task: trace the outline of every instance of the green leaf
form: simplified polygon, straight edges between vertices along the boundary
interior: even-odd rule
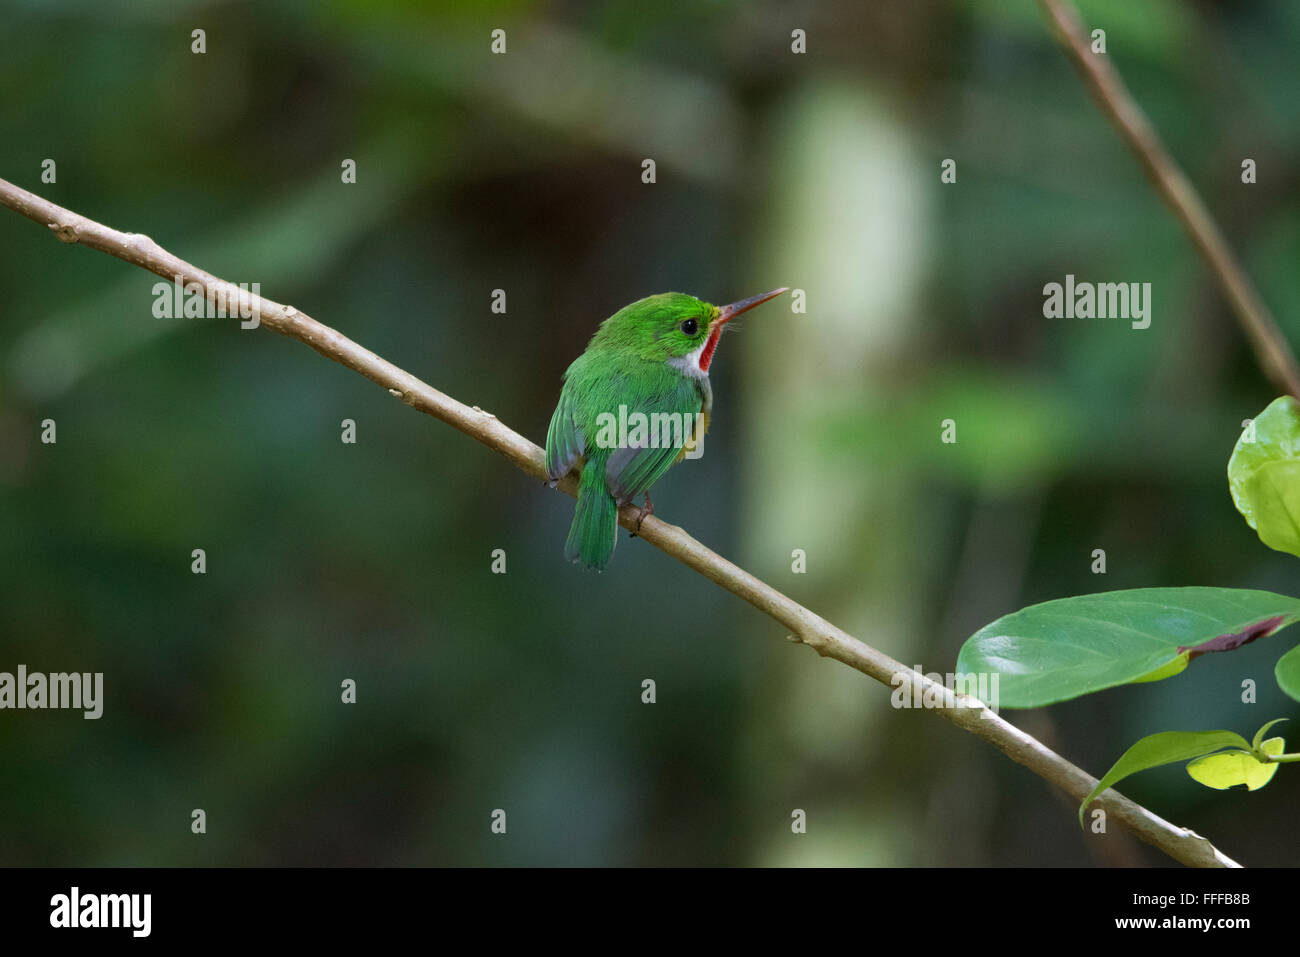
[[[1200,757],[1228,747],[1237,747],[1247,751],[1250,745],[1239,735],[1230,731],[1206,731],[1202,732],[1162,732],[1145,737],[1134,743],[1115,763],[1081,804],[1078,813],[1080,827],[1084,827],[1083,816],[1089,804],[1098,796],[1124,778],[1138,772],[1171,763]]]
[[[1280,765],[1274,763],[1262,762],[1249,752],[1233,750],[1206,756],[1190,762],[1186,769],[1189,775],[1199,783],[1213,789],[1223,790],[1244,784],[1251,791],[1261,788],[1270,782]],[[1269,754],[1283,754],[1285,743],[1283,738],[1276,737],[1263,742],[1263,750]]]
[[[1246,484],[1246,492],[1254,518],[1256,530],[1263,543],[1276,550],[1300,556],[1300,459],[1266,463],[1259,467]]]
[[[1184,669],[1189,660],[1207,652],[1228,651],[1300,620],[1300,599],[1262,591],[1198,587],[1125,590],[1061,599],[1031,606],[994,621],[966,640],[958,656],[958,673],[998,675],[997,706],[1012,708],[1038,707],[1123,684],[1168,677]]]
[[[1277,662],[1275,668],[1275,676],[1278,684],[1285,693],[1294,699],[1300,700],[1300,646],[1297,646],[1282,656]]]
[[[1272,720],[1261,726],[1252,740],[1251,747],[1253,751],[1260,747],[1264,734],[1275,725],[1290,719],[1284,718],[1279,718]]]
[[[1249,524],[1269,547],[1300,555],[1300,529],[1296,526],[1300,513],[1300,405],[1293,397],[1283,396],[1273,401],[1242,434],[1235,446],[1228,465],[1229,486],[1235,505]]]
[[[1185,670],[1189,662],[1189,654],[1178,654],[1174,659],[1151,672],[1134,679],[1131,683],[1143,683],[1157,681],[1174,676]]]

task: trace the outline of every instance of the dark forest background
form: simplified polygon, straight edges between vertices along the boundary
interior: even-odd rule
[[[723,341],[714,368],[715,412],[704,458],[673,470],[655,489],[657,512],[869,643],[928,670],[951,671],[962,640],[988,621],[1031,602],[1113,588],[1202,584],[1296,591],[1296,559],[1267,550],[1232,508],[1224,468],[1242,423],[1273,398],[1216,286],[1028,2],[405,2],[0,2],[0,176],[296,307],[541,443],[564,371],[602,319],[633,298],[678,289],[721,304],[783,284],[807,290],[807,314],[766,305]],[[933,716],[892,709],[883,687],[795,645],[751,607],[623,532],[610,570],[597,577],[561,560],[572,505],[494,454],[293,341],[219,320],[154,318],[150,275],[100,254],[59,244],[7,211],[0,216],[0,669],[104,671],[106,713],[0,712],[0,865],[452,864],[1065,865],[1170,863],[1122,833],[1086,839],[1068,802],[1020,766]],[[1291,2],[1092,2],[1080,5],[1155,124],[1207,199],[1293,344],[1300,343],[1300,113],[1295,108],[1300,6]],[[1271,679],[1288,631],[1160,682],[1010,717],[1097,775],[1137,737],[1163,729],[1254,728],[1296,710]],[[1208,792],[1175,766],[1126,781],[1123,791],[1249,864],[1295,864],[1293,774],[1254,794]],[[1078,279],[1153,283],[1152,325],[1042,317],[1043,284]],[[939,444],[939,421],[957,419],[958,444]],[[1260,704],[1240,703],[1242,679],[1259,682]],[[508,811],[508,835],[489,833],[494,808]],[[208,834],[190,833],[191,809],[207,811]],[[808,834],[791,834],[792,809],[808,811]],[[1259,183],[1241,184],[1242,159],[1257,160]],[[57,445],[39,443],[43,419],[57,421]],[[339,703],[344,678],[357,680],[357,704]],[[492,29],[506,29],[506,55],[489,52]],[[957,159],[957,183],[939,182],[943,159]],[[190,573],[192,549],[206,550],[207,574]],[[656,680],[658,703],[641,704],[642,679]],[[807,54],[791,53],[791,30],[807,31]],[[341,420],[357,422],[356,445],[340,442]],[[191,54],[192,29],[206,30],[207,53]],[[1106,549],[1107,574],[1091,573],[1093,549]],[[343,160],[357,161],[357,183],[340,183]],[[507,574],[491,573],[493,549],[506,550]],[[642,183],[642,159],[656,159],[657,183]],[[791,573],[792,550],[806,551],[807,574]],[[496,288],[507,291],[507,314],[489,311]]]

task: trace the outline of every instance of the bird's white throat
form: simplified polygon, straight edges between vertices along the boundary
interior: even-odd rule
[[[667,360],[668,364],[682,371],[686,375],[696,378],[708,379],[708,372],[701,368],[700,361],[703,353],[708,344],[707,338],[693,351],[683,356],[672,357]]]

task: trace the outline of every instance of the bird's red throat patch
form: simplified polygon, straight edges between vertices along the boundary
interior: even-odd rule
[[[717,323],[713,328],[699,358],[699,367],[702,372],[708,372],[716,348],[724,327],[725,323]]]

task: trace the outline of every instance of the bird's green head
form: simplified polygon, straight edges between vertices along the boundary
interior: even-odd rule
[[[592,348],[636,355],[647,360],[668,362],[681,367],[686,374],[707,375],[719,339],[726,324],[736,316],[788,290],[784,287],[725,306],[719,307],[682,293],[666,293],[654,295],[629,304],[604,321],[591,342]]]

